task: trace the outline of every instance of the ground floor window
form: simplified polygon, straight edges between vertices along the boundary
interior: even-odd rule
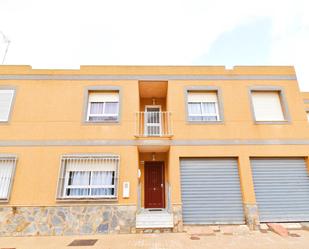
[[[12,156],[0,156],[0,200],[8,200],[9,198],[10,190],[11,190],[14,173],[15,169],[16,161],[16,157]]]
[[[61,161],[61,171],[58,189],[58,197],[61,198],[115,198],[117,195],[117,187],[119,156],[101,155],[75,155],[71,156],[63,156]]]

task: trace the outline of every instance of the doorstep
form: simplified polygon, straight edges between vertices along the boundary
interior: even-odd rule
[[[173,214],[164,209],[159,210],[141,209],[136,215],[136,227],[137,229],[150,228],[173,228]]]

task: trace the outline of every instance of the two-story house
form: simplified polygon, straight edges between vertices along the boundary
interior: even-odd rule
[[[300,92],[293,67],[273,67],[239,66],[230,70],[217,66],[83,66],[78,70],[43,70],[33,69],[29,66],[0,66],[0,235],[58,235],[131,232],[148,228],[181,231],[183,224],[247,224],[254,229],[261,222],[309,221],[309,184],[308,167],[309,145],[309,94]]]

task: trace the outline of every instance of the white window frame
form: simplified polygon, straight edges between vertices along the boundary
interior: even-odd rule
[[[218,91],[216,90],[202,90],[198,91],[192,90],[188,90],[187,93],[188,95],[193,92],[200,92],[201,94],[206,93],[210,93],[212,92],[216,94],[217,101],[216,102],[212,101],[191,102],[188,99],[187,101],[187,105],[188,121],[191,122],[220,122],[220,114],[218,102],[219,100]],[[202,114],[192,114],[190,113],[189,104],[199,104],[201,109]],[[204,103],[214,103],[216,112],[211,114],[205,112],[205,110],[203,106]],[[214,116],[218,119],[216,120],[203,120],[203,117],[214,117]],[[201,117],[201,120],[191,120],[190,117]]]
[[[118,90],[114,91],[113,90],[109,91],[107,90],[103,91],[99,90],[88,90],[87,112],[86,121],[92,123],[108,123],[119,122],[120,108],[120,94]],[[99,93],[102,92],[114,92],[118,94],[118,98],[119,98],[118,102],[112,101],[105,101],[99,102],[95,101],[91,101],[89,97],[91,94],[92,93]],[[90,114],[91,107],[91,103],[103,103],[103,113],[101,114]],[[105,111],[106,103],[116,103],[118,104],[117,113],[113,114],[105,114]],[[116,119],[110,120],[103,120],[105,119],[99,120],[90,120],[91,117],[103,117],[101,118],[108,117],[116,117]]]
[[[83,172],[89,172],[90,174],[90,184],[88,185],[69,185],[67,179],[69,179],[70,173],[73,171],[66,171],[65,176],[64,193],[64,197],[69,198],[113,198],[116,196],[114,195],[90,195],[92,194],[86,195],[81,195],[75,196],[71,195],[67,195],[67,190],[72,189],[89,189],[90,193],[92,189],[107,188],[113,188],[115,192],[116,185],[115,182],[116,176],[115,178],[116,173],[115,172],[117,171],[113,171],[114,173],[114,184],[112,185],[98,185],[92,184],[92,176],[94,172],[109,172],[107,171],[94,171],[88,170]]]
[[[145,109],[144,126],[145,136],[162,136],[162,129],[161,110],[161,105],[147,105],[146,104]],[[155,124],[157,123],[148,123],[148,113],[147,109],[149,108],[157,108],[159,109],[158,114],[159,112],[159,122],[156,126]],[[148,134],[148,127],[159,127],[159,134]]]
[[[189,121],[192,122],[215,122],[220,121],[219,110],[217,102],[188,102],[188,106],[190,104],[199,104],[201,107],[202,114],[190,114],[189,109],[188,107],[188,113]],[[216,113],[211,113],[213,114],[206,113],[204,108],[203,105],[205,103],[214,103],[215,105]],[[218,119],[214,120],[203,120],[202,118],[205,117],[214,117],[214,116]],[[202,120],[191,120],[190,117],[201,117],[201,119]]]
[[[89,101],[88,104],[88,110],[87,121],[90,122],[116,122],[118,121],[119,111],[119,101],[117,102],[107,102],[109,101],[103,102],[93,102]],[[103,114],[94,114],[90,114],[91,104],[93,103],[103,103]],[[118,105],[117,112],[118,110],[117,114],[104,114],[105,113],[105,109],[106,103],[117,103]],[[90,120],[91,117],[117,117],[116,119],[112,120]]]
[[[85,199],[89,200],[94,199],[118,199],[119,170],[120,160],[120,155],[107,155],[103,154],[95,155],[84,155],[66,155],[61,157],[61,164],[59,176],[58,183],[57,199]],[[114,185],[97,185],[93,184],[85,185],[72,185],[74,186],[68,184],[69,180],[70,171],[66,169],[67,165],[66,160],[114,160],[116,164],[115,170],[111,170],[114,172]],[[90,193],[92,189],[97,189],[100,188],[114,188],[114,195],[75,195],[77,196],[71,195],[67,195],[67,189],[89,189]],[[97,170],[85,169],[84,172],[90,172],[90,180],[92,180],[92,172],[110,172],[107,170]]]
[[[16,167],[17,163],[17,156],[13,155],[0,155],[0,161],[5,160],[12,161],[13,165],[12,172],[11,171],[11,176],[8,189],[7,196],[4,198],[0,198],[0,202],[8,202],[10,198],[14,180],[15,176]],[[1,168],[1,164],[0,166]]]
[[[11,91],[12,93],[12,97],[9,105],[8,114],[6,119],[0,119],[0,123],[5,123],[9,122],[11,115],[12,111],[15,98],[16,90],[14,88],[8,87],[0,87],[0,92],[3,91]]]

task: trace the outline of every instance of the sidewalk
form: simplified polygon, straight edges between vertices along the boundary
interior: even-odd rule
[[[301,236],[299,237],[293,237],[283,238],[271,232],[266,233],[254,232],[247,235],[225,235],[219,234],[212,236],[197,236],[191,239],[189,234],[183,233],[146,234],[99,235],[83,236],[75,236],[35,237],[4,237],[0,238],[0,248],[33,249],[106,249],[203,249],[259,249],[309,249],[309,232],[301,230],[295,232]],[[76,239],[98,239],[94,246],[66,246]]]

